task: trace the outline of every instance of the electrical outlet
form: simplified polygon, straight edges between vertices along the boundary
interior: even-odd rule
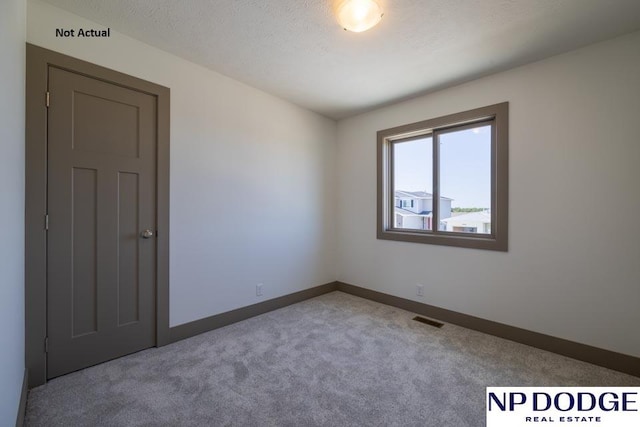
[[[263,285],[264,284],[260,283],[256,285],[256,296],[262,296],[263,294]]]
[[[420,284],[417,284],[416,287],[416,295],[419,296],[424,296],[424,285]]]

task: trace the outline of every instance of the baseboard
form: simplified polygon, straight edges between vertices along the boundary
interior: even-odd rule
[[[371,290],[337,281],[337,290],[374,301],[440,320],[444,322],[453,324],[555,353],[635,376],[640,377],[640,358],[595,347],[551,336],[457,312]]]
[[[24,427],[24,421],[26,412],[26,408],[28,392],[28,371],[26,368],[24,371],[23,381],[20,398],[17,416],[16,423],[16,427]]]
[[[341,282],[333,282],[305,290],[209,317],[170,328],[169,333],[170,343],[191,337],[296,303],[337,290],[374,301],[481,332],[555,353],[635,376],[640,377],[640,358],[575,342],[485,319],[426,304],[383,293]]]
[[[184,339],[259,315],[324,294],[338,290],[338,286],[337,282],[329,283],[269,300],[259,303],[209,317],[173,327],[169,329],[169,339],[170,343]]]

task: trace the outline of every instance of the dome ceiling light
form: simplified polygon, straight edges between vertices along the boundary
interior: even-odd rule
[[[383,15],[382,7],[374,0],[344,0],[339,5],[337,9],[337,19],[341,26],[346,30],[354,32],[363,32],[373,27],[380,22]]]

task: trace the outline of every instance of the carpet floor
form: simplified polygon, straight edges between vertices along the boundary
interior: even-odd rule
[[[483,426],[485,422],[485,386],[639,386],[638,378],[449,324],[440,329],[414,321],[412,313],[339,292],[334,292],[163,347],[150,349],[55,379],[29,393],[26,418],[26,426],[453,426]]]

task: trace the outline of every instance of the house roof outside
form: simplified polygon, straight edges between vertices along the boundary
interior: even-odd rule
[[[453,216],[449,218],[443,219],[441,221],[447,223],[452,222],[458,223],[463,222],[472,222],[491,223],[491,216],[490,212],[486,211],[480,212],[472,212],[461,215]]]
[[[396,207],[395,208],[395,213],[400,215],[403,216],[412,216],[431,217],[433,212],[429,211],[423,211],[419,213],[413,212],[402,208]]]
[[[400,198],[426,199],[432,199],[433,195],[430,193],[419,191],[413,192],[401,190],[395,190],[395,197]],[[454,200],[447,197],[441,196],[441,199],[450,200]]]

